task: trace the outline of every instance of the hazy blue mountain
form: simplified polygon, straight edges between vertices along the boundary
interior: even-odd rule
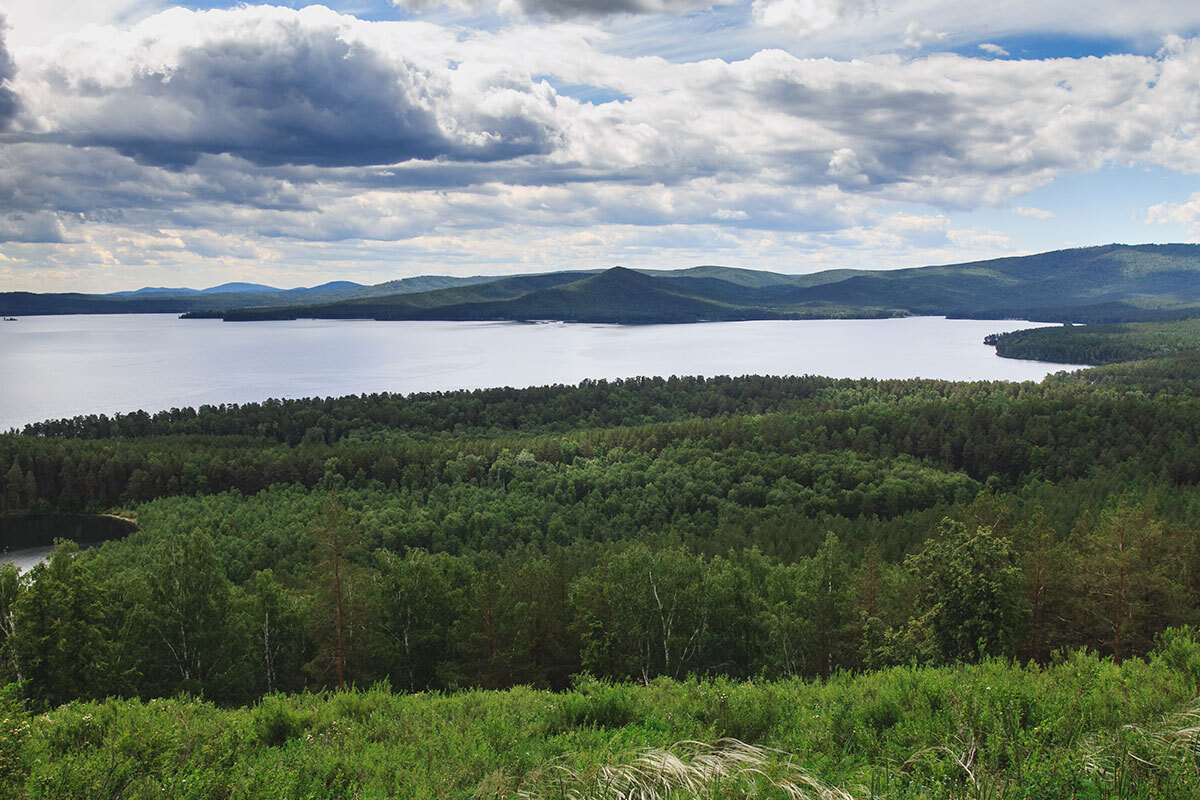
[[[177,297],[192,296],[202,293],[199,290],[181,287],[172,288],[164,287],[145,287],[135,290],[128,290],[103,294],[98,297],[112,297],[116,298],[129,297],[143,297],[158,296]]]
[[[721,319],[837,317],[871,317],[903,314],[1022,318],[1053,321],[1118,322],[1189,316],[1200,306],[1200,245],[1112,245],[958,264],[881,271],[835,270],[801,276],[709,265],[677,270],[586,270],[490,277],[419,276],[367,286],[341,280],[308,288],[284,290],[250,284],[227,284],[205,290],[151,288],[113,295],[0,293],[0,312],[11,317],[23,314],[180,312],[233,319],[287,319],[301,317],[401,319],[561,319],[621,322],[664,322]]]
[[[372,296],[384,296],[396,294],[410,294],[496,281],[499,276],[483,276],[461,277],[426,275],[395,280],[369,286],[363,288],[363,293]]]
[[[1200,245],[1108,245],[945,266],[936,266],[855,274],[843,280],[798,289],[783,298],[789,301],[817,301],[856,306],[888,301],[916,313],[1020,316],[1118,304],[1134,309],[1159,309],[1195,305],[1200,298]]]
[[[505,278],[488,283],[415,294],[346,301],[305,307],[251,308],[232,310],[220,316],[231,321],[305,318],[359,318],[389,320],[557,320],[617,323],[657,323],[776,318],[848,316],[888,316],[904,312],[883,308],[842,309],[829,305],[777,307],[761,300],[780,289],[778,285],[750,286],[709,277],[668,277],[617,267],[601,272],[565,272]]]
[[[240,282],[232,282],[223,284],[205,289],[200,291],[200,294],[215,294],[228,293],[241,294],[264,293],[273,293],[282,292],[286,290],[264,285]],[[304,291],[302,289],[293,291]]]
[[[1200,303],[1200,245],[1109,245],[961,264],[882,271],[840,270],[801,276],[710,266],[672,271],[613,269],[600,273],[564,272],[506,278],[431,291],[294,307],[239,309],[224,316],[230,320],[308,317],[467,320],[500,319],[550,319],[615,322],[675,322],[726,319],[865,316],[904,314],[1007,317],[1088,322],[1167,318],[1192,314]]]

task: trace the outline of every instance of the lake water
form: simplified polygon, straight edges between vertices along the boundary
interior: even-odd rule
[[[19,572],[23,573],[31,569],[39,563],[47,559],[54,548],[49,546],[26,548],[0,551],[0,563],[11,563],[15,564]]]
[[[847,377],[1035,380],[1072,366],[1000,358],[981,341],[986,334],[1037,326],[1028,322],[961,320],[927,317],[881,320],[762,321],[642,326],[500,323],[327,321],[225,323],[219,320],[182,320],[168,315],[91,315],[24,317],[16,322],[0,322],[0,431],[35,421],[85,414],[122,412],[279,398],[574,383],[587,378],[684,375],[807,374]]]

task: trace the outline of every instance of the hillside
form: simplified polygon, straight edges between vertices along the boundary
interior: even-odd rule
[[[885,271],[834,270],[805,276],[708,266],[672,271],[634,270],[617,267],[600,274],[568,272],[510,278],[426,292],[283,307],[241,308],[221,316],[229,320],[316,318],[367,318],[397,320],[555,320],[628,323],[913,315],[935,315],[1097,323],[1171,319],[1200,315],[1200,245],[1108,245],[986,261]]]
[[[1200,502],[1200,406],[1193,369],[1149,385],[1112,376],[1035,384],[749,376],[585,380],[576,385],[281,400],[46,421],[0,437],[0,545],[17,515],[119,512],[140,530],[79,552],[67,542],[25,576],[0,567],[0,797],[250,798],[275,797],[595,798],[595,780],[667,748],[688,764],[720,747],[774,758],[740,777],[776,782],[661,795],[666,797],[789,798],[780,776],[840,800],[1196,798],[1200,591],[1194,512]],[[537,292],[545,303],[662,289],[656,279],[620,271]]]
[[[666,273],[648,273],[619,266],[600,273],[563,272],[500,279],[489,283],[419,293],[289,308],[250,308],[234,310],[219,316],[230,321],[308,318],[358,318],[388,320],[557,320],[581,322],[638,324],[786,318],[874,317],[903,315],[899,308],[866,306],[847,307],[825,302],[782,302],[777,298],[793,289],[788,276],[764,272],[760,278],[746,275],[749,271],[710,267]]]
[[[1059,363],[1083,363],[1103,365],[1152,359],[1164,359],[1200,352],[1200,318],[1166,322],[1038,328],[991,335],[985,338],[985,343],[996,347],[998,355],[1009,358],[1041,360]]]
[[[915,313],[932,313],[987,317],[1022,317],[1056,321],[1071,319],[1090,322],[1092,313],[1101,312],[1110,318],[1137,319],[1154,310],[1190,307],[1193,312],[1200,299],[1200,247],[1193,245],[1111,245],[940,267],[930,267],[864,274],[797,293],[801,297],[851,305],[869,304],[885,297]]]
[[[204,290],[146,289],[113,295],[0,293],[0,313],[8,316],[87,313],[173,313],[238,320],[317,318],[354,318],[400,320],[518,320],[541,319],[631,323],[755,319],[924,315],[1097,323],[1167,320],[1200,315],[1200,245],[1109,245],[958,264],[881,271],[840,269],[801,276],[712,265],[675,270],[635,270],[617,266],[606,272],[575,270],[497,277],[418,276],[367,286],[343,282],[290,290],[234,283]],[[590,281],[603,273],[610,276],[602,281]]]
[[[431,306],[382,318],[417,319],[448,319],[469,320],[502,319],[514,320],[551,319],[586,322],[678,322],[725,318],[737,315],[737,311],[717,302],[692,296],[676,289],[663,279],[650,277],[628,269],[618,267],[583,279],[536,289],[510,299],[481,302],[465,302],[444,306]]]
[[[132,789],[120,797],[270,798],[275,797],[338,798],[615,798],[615,777],[642,798],[822,798],[829,800],[1062,797],[1161,800],[1194,797],[1200,786],[1193,767],[1196,730],[1188,726],[1194,680],[1186,661],[1200,657],[1200,644],[1177,635],[1153,659],[1116,665],[1086,653],[1046,668],[995,663],[965,667],[901,668],[819,682],[655,681],[649,686],[582,681],[568,691],[515,690],[404,694],[378,687],[339,693],[276,695],[244,707],[224,708],[186,697],[150,702],[117,699],[68,705],[44,714],[16,713],[9,718],[16,764],[3,778],[13,796],[41,796],[35,789],[52,786],[55,797],[96,797],[103,777],[114,775]]]

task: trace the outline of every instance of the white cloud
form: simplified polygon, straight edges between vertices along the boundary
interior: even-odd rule
[[[559,19],[597,18],[621,15],[666,14],[681,14],[709,8],[722,3],[714,3],[710,0],[391,0],[392,4],[416,12],[428,12],[441,7],[476,14],[492,9],[508,15],[544,16]]]
[[[248,8],[202,13],[172,10],[130,27],[93,27],[17,52],[12,85],[22,108],[0,153],[0,205],[10,217],[0,225],[0,255],[55,272],[72,264],[116,262],[148,269],[220,259],[225,264],[354,265],[458,265],[552,264],[586,249],[597,260],[637,257],[677,263],[712,248],[743,264],[770,257],[779,268],[829,264],[817,255],[824,247],[845,248],[876,264],[996,255],[1006,246],[1004,233],[954,226],[951,209],[1001,207],[1066,172],[1086,172],[1107,164],[1152,164],[1200,173],[1200,42],[1172,37],[1158,55],[1022,61],[945,54],[925,57],[799,58],[777,49],[744,58],[683,63],[613,54],[614,36],[600,28],[576,23],[512,25],[491,33],[416,22],[369,22],[318,8]],[[630,99],[593,106],[556,93],[546,75],[561,83],[602,86]],[[877,12],[837,4],[834,12],[869,17]],[[1042,219],[1045,212],[1019,206],[1013,211]],[[895,214],[898,203],[931,212]]]
[[[928,44],[944,43],[950,39],[949,33],[936,31],[929,28],[925,28],[915,21],[911,21],[905,29],[902,42],[906,48],[919,49]]]
[[[1170,34],[1194,35],[1200,32],[1200,4],[1166,0],[1143,0],[1135,4],[1122,0],[1095,0],[1087,5],[1087,13],[1081,13],[1078,0],[1013,0],[1003,3],[979,3],[956,0],[899,0],[862,4],[862,12],[852,17],[853,24],[837,24],[815,29],[802,24],[796,27],[790,10],[803,0],[754,0],[754,21],[760,26],[790,40],[807,52],[837,55],[843,57],[891,51],[904,40],[911,25],[918,33],[936,22],[935,32],[946,32],[949,44],[973,46],[1025,35],[1061,35],[1100,40],[1133,41],[1149,51]],[[837,4],[836,0],[806,0],[829,7]]]
[[[968,229],[955,229],[947,231],[947,240],[954,245],[961,248],[988,251],[1008,251],[1011,247],[1011,238],[1006,234],[996,231],[980,227],[973,227]]]
[[[152,17],[126,32],[105,27],[58,39],[23,65],[20,79],[29,125],[48,139],[86,146],[109,146],[142,162],[175,166],[192,163],[202,154],[232,154],[258,164],[382,164],[433,158],[492,160],[548,151],[553,148],[553,92],[502,69],[449,70],[444,60],[432,61],[423,46],[404,47],[422,33],[422,26],[401,26],[400,49],[379,47],[370,37],[370,26],[317,6],[294,12],[282,8],[256,7],[199,13],[177,9]]]
[[[801,37],[832,28],[848,20],[860,17],[870,9],[871,5],[867,0],[754,0],[752,7],[753,18],[758,25],[768,28],[787,30],[790,34]]]
[[[1013,208],[1014,213],[1023,216],[1041,220],[1054,219],[1056,214],[1050,211],[1033,207],[1019,206]]]
[[[1182,203],[1165,202],[1152,206],[1148,209],[1145,221],[1149,224],[1178,224],[1184,226],[1188,231],[1190,242],[1200,242],[1200,191],[1192,194],[1188,200]]]
[[[13,47],[42,46],[64,32],[64,22],[76,29],[91,25],[103,25],[134,22],[169,5],[161,0],[45,0],[41,2],[24,0],[0,0],[0,13],[7,15],[10,26],[9,42]]]
[[[982,43],[978,45],[979,49],[991,55],[1001,57],[1010,57],[1010,52],[999,45],[992,43]]]

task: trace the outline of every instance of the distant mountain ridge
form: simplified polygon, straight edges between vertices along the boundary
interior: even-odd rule
[[[1200,244],[1134,245],[1114,244],[957,264],[880,271],[840,269],[805,275],[706,265],[676,270],[645,270],[616,267],[606,270],[563,271],[509,276],[418,276],[367,286],[344,281],[287,290],[253,284],[226,284],[204,290],[147,289],[111,295],[0,293],[0,311],[4,314],[182,312],[191,317],[217,317],[233,321],[308,318],[406,320],[553,320],[628,323],[926,315],[1084,322],[1122,322],[1200,316]],[[174,291],[193,292],[182,295],[162,294]]]
[[[1200,245],[1108,245],[953,265],[882,271],[840,270],[801,276],[709,266],[673,271],[634,270],[618,267],[602,272],[564,272],[496,279],[490,282],[428,291],[293,307],[235,309],[219,315],[229,321],[310,318],[360,318],[390,320],[526,320],[549,319],[585,322],[652,323],[728,320],[933,315],[1088,322],[1132,321],[1200,315]]]
[[[261,284],[238,282],[227,283],[199,290],[188,288],[144,287],[138,290],[114,292],[100,296],[107,297],[141,297],[152,296],[175,297],[189,297],[199,295],[274,293],[291,294],[311,292],[322,290],[332,291],[362,289],[365,285],[347,281],[333,281],[312,287],[300,287],[292,289],[283,289]]]

